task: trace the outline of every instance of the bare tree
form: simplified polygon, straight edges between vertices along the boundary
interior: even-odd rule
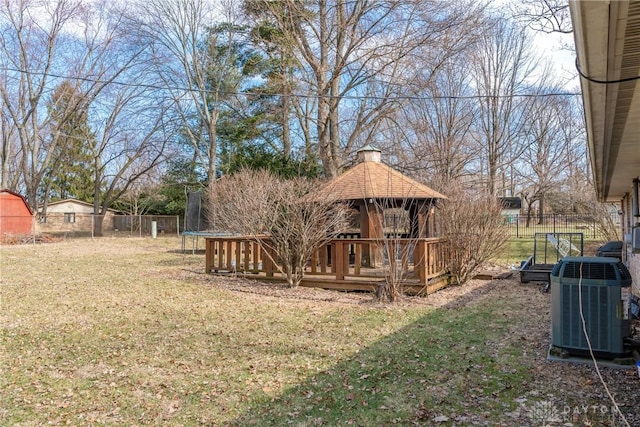
[[[491,194],[498,195],[500,188],[499,184],[509,165],[522,151],[522,146],[516,145],[524,123],[522,115],[526,110],[525,103],[528,99],[517,96],[525,94],[525,90],[533,82],[529,82],[537,62],[530,54],[531,46],[525,31],[501,16],[492,20],[476,49],[473,62],[474,68],[473,74],[475,87],[479,98],[476,134],[483,149],[484,165],[488,183],[488,189]]]
[[[518,0],[511,2],[510,8],[514,17],[524,23],[533,30],[548,33],[557,32],[567,34],[573,32],[568,0]]]
[[[12,125],[12,121],[6,110],[3,107],[0,112],[0,188],[6,188],[14,191],[18,191],[22,177],[20,170],[20,162],[18,161],[22,156],[20,142],[17,136],[17,131],[16,127]],[[8,75],[3,73],[5,77]]]
[[[183,124],[183,129],[192,145],[200,164],[206,169],[208,182],[215,182],[217,151],[217,125],[224,103],[234,96],[238,85],[231,82],[236,80],[234,51],[230,48],[240,36],[235,25],[238,20],[232,1],[222,2],[223,7],[217,10],[210,2],[199,0],[148,0],[137,2],[138,11],[137,17],[132,23],[150,45],[158,73],[166,89],[175,103],[177,113]]]
[[[609,203],[602,203],[598,201],[593,182],[593,176],[589,169],[588,155],[583,152],[581,158],[569,157],[569,161],[577,169],[563,181],[563,185],[556,188],[552,196],[555,196],[554,205],[564,207],[564,211],[583,216],[584,219],[594,225],[598,234],[608,240],[621,240],[619,214],[620,208],[619,204]],[[583,143],[577,149],[586,150]]]
[[[403,108],[401,123],[407,125],[401,127],[404,137],[398,149],[388,148],[390,153],[394,153],[404,171],[423,175],[425,170],[429,172],[430,177],[451,181],[470,174],[477,168],[474,164],[480,155],[478,144],[471,135],[472,127],[475,116],[475,101],[468,98],[470,93],[468,65],[462,57],[443,66],[423,91],[424,97],[413,101]]]
[[[151,208],[155,206],[158,199],[161,188],[160,179],[157,168],[141,177],[129,186],[127,190],[118,201],[123,202],[119,206],[125,206],[121,209],[129,215],[145,215]]]
[[[599,234],[606,240],[621,240],[621,230],[620,223],[614,219],[617,215],[619,219],[619,207],[613,204],[601,203],[594,199],[594,206],[593,215],[595,226]]]
[[[439,207],[439,213],[441,220],[441,236],[447,240],[448,250],[447,254],[448,266],[457,283],[462,285],[469,281],[481,266],[499,254],[509,238],[509,231],[505,224],[502,214],[502,205],[494,195],[485,191],[468,191],[458,182],[451,182],[446,184],[448,199],[443,201]]]
[[[375,212],[381,223],[374,226],[380,230],[381,234],[375,238],[375,245],[370,250],[378,252],[373,258],[379,258],[376,267],[381,268],[384,278],[384,282],[378,284],[375,290],[375,296],[377,300],[385,302],[394,302],[405,294],[405,285],[414,275],[417,261],[422,263],[425,259],[415,259],[416,249],[420,236],[412,234],[412,218],[410,216],[410,211],[420,205],[425,205],[429,202],[415,200],[410,198],[399,200],[389,200],[375,199],[370,203],[365,202],[365,209]],[[418,224],[413,224],[416,229]]]
[[[576,127],[572,125],[574,101],[569,97],[551,95],[544,97],[536,97],[530,104],[526,114],[526,124],[524,128],[524,137],[526,141],[522,155],[517,161],[515,169],[521,185],[520,193],[526,205],[527,215],[527,227],[529,224],[532,205],[537,201],[540,222],[542,222],[545,209],[546,196],[554,189],[559,187],[568,177],[571,172],[572,150],[577,135],[569,130]],[[561,92],[559,88],[552,86],[546,91],[553,93]]]
[[[282,34],[284,44],[295,53],[299,64],[297,89],[303,92],[294,98],[295,108],[305,138],[311,138],[306,145],[316,145],[325,176],[332,177],[340,173],[347,159],[355,150],[357,144],[376,135],[380,123],[401,106],[403,97],[412,95],[412,83],[416,74],[435,71],[444,60],[457,52],[469,40],[464,36],[478,27],[472,24],[483,8],[470,2],[441,2],[423,1],[407,2],[354,0],[321,0],[306,2],[290,0],[278,2],[252,0],[252,7],[256,16],[275,25]]]
[[[85,108],[137,58],[139,51],[134,49],[119,49],[121,16],[115,14],[103,3],[96,3],[91,7],[79,0],[64,0],[43,3],[35,0],[17,0],[0,4],[0,61],[5,76],[0,80],[0,97],[2,101],[3,126],[9,126],[8,137],[19,142],[20,149],[12,151],[19,156],[20,172],[30,206],[35,210],[38,204],[38,191],[62,134],[55,126],[47,107],[50,91],[64,79],[72,83],[71,91],[79,94],[74,103],[68,103],[65,112],[57,112],[56,122],[64,122],[64,115],[71,115],[78,109]]]
[[[298,286],[304,277],[306,265],[315,251],[334,238],[344,229],[347,219],[347,208],[334,200],[310,197],[310,191],[318,186],[313,182],[302,178],[282,181],[268,171],[258,171],[244,170],[233,175],[221,178],[214,186],[209,186],[209,222],[215,224],[217,230],[241,234],[259,245],[277,268],[284,276],[289,286],[294,287]]]
[[[93,114],[95,118],[93,126],[96,137],[92,148],[94,179],[94,213],[96,217],[94,228],[94,235],[102,236],[102,219],[112,203],[128,192],[132,185],[153,171],[166,157],[165,149],[171,140],[176,130],[175,124],[167,121],[167,112],[171,106],[171,101],[165,101],[153,91],[143,86],[121,86],[111,89],[95,102]]]
[[[563,125],[561,129],[563,133],[562,139],[565,143],[566,157],[566,169],[563,175],[563,184],[559,189],[565,202],[568,206],[568,211],[575,212],[576,202],[582,200],[583,196],[595,188],[592,182],[593,176],[590,169],[589,154],[587,144],[585,144],[586,136],[586,129],[585,125],[582,101],[581,96],[567,97],[564,102],[567,107],[564,113]]]

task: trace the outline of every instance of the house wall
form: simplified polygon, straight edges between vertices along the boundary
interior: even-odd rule
[[[507,215],[516,216],[521,214],[520,209],[502,209],[501,213],[503,214],[501,215]]]
[[[627,193],[622,200],[621,204],[623,212],[622,229],[626,249],[625,254],[625,262],[633,278],[633,293],[640,296],[640,253],[633,253],[633,249],[631,245],[630,236],[633,227],[638,220],[633,217],[633,210],[631,193]]]
[[[94,209],[93,206],[88,205],[71,201],[65,201],[67,202],[58,203],[47,206],[47,214],[54,213],[75,213],[92,214]]]
[[[510,223],[514,223],[518,221],[517,220],[520,214],[521,214],[520,209],[502,209],[501,213],[503,217],[505,217],[506,221]]]
[[[640,296],[640,254],[632,254],[628,261],[628,267],[633,278],[633,293],[638,296]]]
[[[93,214],[75,213],[73,222],[69,222],[64,213],[48,213],[45,219],[38,223],[36,227],[38,232],[62,232],[85,233],[91,233],[94,222],[93,221]],[[103,230],[109,230],[113,229],[113,214],[109,214],[105,216],[103,224]]]
[[[93,208],[91,205],[72,201],[66,201],[48,206],[46,215],[37,226],[38,232],[49,232],[54,233],[58,232],[73,233],[91,233],[94,221]],[[108,211],[104,218],[102,230],[109,230],[114,228],[113,212]],[[74,214],[73,222],[69,222],[69,218],[66,214]]]

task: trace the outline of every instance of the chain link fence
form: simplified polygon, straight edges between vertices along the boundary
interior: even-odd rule
[[[65,213],[49,213],[45,216],[40,215],[30,216],[2,216],[2,226],[0,230],[0,241],[4,243],[23,243],[49,240],[54,238],[95,237],[103,236],[110,237],[136,237],[151,236],[154,223],[157,234],[171,234],[179,236],[181,229],[180,216],[144,215],[118,215],[112,214],[100,215],[72,212]],[[15,227],[14,224],[21,224]]]
[[[120,215],[110,214],[101,216],[84,213],[49,213],[45,216],[2,216],[2,227],[0,227],[0,241],[7,243],[45,239],[49,236],[66,237],[99,237],[98,228],[102,231],[102,236],[117,237],[139,237],[151,235],[154,221],[158,234],[173,234],[180,237],[182,230],[182,221],[180,216],[145,215]],[[587,239],[607,239],[602,231],[601,222],[596,217],[585,215],[546,214],[541,216],[513,215],[505,215],[505,222],[509,229],[512,237],[521,238],[533,238],[535,233],[548,232],[553,233],[582,232]],[[611,222],[620,228],[621,217],[616,214],[611,214]]]

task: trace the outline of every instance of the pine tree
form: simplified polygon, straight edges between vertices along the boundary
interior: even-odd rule
[[[80,97],[76,88],[69,82],[65,81],[56,88],[51,98],[49,106],[50,114],[55,118],[52,123],[51,134],[57,133],[59,138],[54,150],[53,160],[48,169],[44,179],[45,193],[52,199],[58,199],[75,198],[83,201],[92,202],[93,198],[93,170],[92,141],[95,137],[88,126],[88,104]]]

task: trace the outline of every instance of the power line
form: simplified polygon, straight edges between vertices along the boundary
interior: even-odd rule
[[[422,96],[403,95],[389,96],[361,95],[333,95],[268,93],[253,94],[245,92],[229,91],[218,91],[205,89],[181,87],[179,86],[169,87],[161,85],[146,83],[136,83],[124,82],[116,80],[105,80],[79,76],[67,76],[50,72],[32,71],[24,70],[8,67],[2,67],[0,70],[7,72],[7,71],[31,75],[100,84],[109,83],[120,86],[167,91],[198,92],[210,94],[217,94],[239,96],[274,97],[285,97],[309,99],[317,98],[364,100],[404,100],[408,101],[415,100],[437,100],[441,99],[450,100],[481,99],[493,98],[497,99],[510,98],[526,98],[572,96],[581,96],[581,93],[569,92],[530,93],[495,95],[497,94],[480,95],[482,94],[470,95],[444,95]]]
[[[579,66],[578,59],[576,56],[575,66],[580,76],[590,82],[601,84],[615,84],[639,80],[640,76],[637,76],[620,79],[612,80],[602,80],[593,78],[584,74]]]

